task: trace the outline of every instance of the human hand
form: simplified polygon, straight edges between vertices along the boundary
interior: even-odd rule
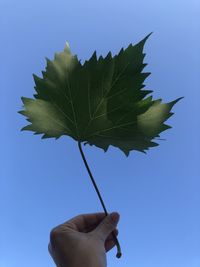
[[[116,227],[119,220],[119,213],[112,213],[105,217],[105,213],[95,213],[93,214],[87,214],[79,215],[60,225],[52,229],[50,236],[49,251],[57,266],[58,267],[107,267],[106,253],[114,247],[115,244],[112,233],[113,231],[116,236],[118,233]]]

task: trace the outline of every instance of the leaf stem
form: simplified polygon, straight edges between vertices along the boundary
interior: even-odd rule
[[[98,196],[104,211],[106,216],[108,215],[108,213],[103,200],[100,193],[95,181],[95,180],[92,174],[86,159],[82,149],[81,142],[82,141],[78,141],[78,146],[83,160],[86,168],[90,177],[94,187]],[[117,248],[117,252],[116,257],[119,258],[120,258],[122,254],[121,252],[121,248],[118,240],[115,234],[114,233],[113,231],[112,234],[112,235],[115,241]]]

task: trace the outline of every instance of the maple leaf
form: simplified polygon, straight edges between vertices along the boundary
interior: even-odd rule
[[[144,80],[151,74],[142,72],[146,64],[143,63],[144,57],[143,48],[145,43],[149,35],[135,45],[130,44],[125,50],[122,48],[118,55],[112,56],[110,51],[104,59],[101,55],[98,60],[95,51],[91,58],[82,65],[76,56],[72,55],[68,43],[63,52],[55,54],[54,60],[47,59],[46,71],[42,71],[43,78],[33,75],[37,94],[34,95],[35,99],[22,97],[25,110],[18,112],[27,117],[30,124],[21,129],[35,132],[35,134],[43,134],[42,138],[48,138],[55,137],[56,139],[63,135],[70,136],[77,141],[83,142],[86,144],[94,145],[107,151],[109,145],[117,147],[123,151],[127,156],[131,150],[137,150],[143,152],[151,147],[159,145],[152,140],[160,135],[160,133],[171,127],[164,124],[164,121],[173,114],[169,112],[173,106],[180,98],[170,103],[162,104],[160,100],[153,101],[151,96],[144,98],[153,91],[144,89]]]
[[[143,71],[144,67],[148,65],[143,62],[145,56],[143,49],[146,41],[150,35],[148,35],[141,41],[135,45],[130,44],[126,49],[122,48],[118,54],[114,56],[109,52],[105,58],[101,56],[97,59],[96,52],[94,52],[90,59],[81,64],[76,55],[72,55],[68,43],[66,45],[64,51],[60,53],[56,53],[53,60],[46,59],[47,63],[46,70],[42,72],[42,78],[33,74],[36,93],[33,98],[22,97],[22,101],[25,109],[18,112],[26,117],[30,124],[20,129],[32,131],[36,134],[43,134],[42,138],[58,138],[64,135],[69,136],[78,142],[79,149],[83,160],[106,215],[108,214],[100,193],[88,165],[81,146],[82,141],[85,144],[94,145],[106,151],[110,145],[115,146],[125,153],[127,157],[132,149],[144,152],[150,148],[159,145],[153,141],[162,132],[171,127],[163,123],[172,115],[171,109],[181,98],[168,103],[162,103],[162,99],[152,100],[152,96],[147,96],[153,91],[149,90],[144,90],[144,81],[151,74]],[[118,250],[117,257],[121,257],[121,250],[117,237],[113,234]]]

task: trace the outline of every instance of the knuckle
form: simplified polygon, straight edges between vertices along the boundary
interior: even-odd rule
[[[102,234],[102,233],[97,232],[95,238],[97,240],[101,242],[105,242],[105,239],[103,235]]]
[[[113,225],[111,221],[111,220],[108,219],[104,221],[104,226],[107,228],[105,229],[109,229],[113,227]]]
[[[94,232],[90,234],[90,237],[89,237],[92,243],[95,244],[101,242],[99,243],[104,243],[105,241],[105,239],[101,232],[97,231],[92,231]]]
[[[50,233],[50,239],[51,243],[53,243],[58,240],[58,238],[60,235],[60,231],[58,227],[56,227],[52,229]]]

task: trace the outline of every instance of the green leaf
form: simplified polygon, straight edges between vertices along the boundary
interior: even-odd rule
[[[118,54],[112,57],[111,52],[105,57],[100,56],[98,59],[95,51],[90,59],[81,64],[77,57],[71,53],[68,43],[66,45],[64,51],[60,53],[56,53],[53,61],[47,59],[46,71],[42,71],[42,78],[33,74],[36,94],[34,95],[34,99],[22,97],[22,101],[24,105],[24,110],[18,112],[25,116],[30,123],[21,129],[32,131],[36,134],[43,134],[42,138],[59,137],[65,135],[72,137],[74,140],[97,146],[106,152],[110,145],[120,148],[128,157],[130,150],[137,150],[143,152],[151,147],[159,145],[152,140],[160,135],[160,133],[171,127],[163,123],[174,113],[170,112],[173,106],[180,98],[162,105],[161,100],[152,100],[152,96],[146,96],[153,91],[144,89],[144,81],[151,73],[144,73],[143,70],[146,65],[143,61],[145,56],[143,50],[145,43],[149,35],[135,45],[130,44],[124,51],[123,47]]]

